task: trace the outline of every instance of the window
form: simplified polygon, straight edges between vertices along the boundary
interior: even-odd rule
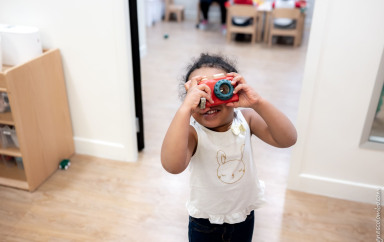
[[[379,99],[375,113],[373,122],[370,134],[368,140],[374,142],[384,143],[384,109],[383,104],[384,100],[384,84],[381,89],[381,92],[379,96]]]
[[[375,148],[379,149],[384,150],[384,51],[383,51],[378,73],[376,78],[376,82],[374,88],[370,105],[367,116],[362,138],[362,146],[368,148]]]

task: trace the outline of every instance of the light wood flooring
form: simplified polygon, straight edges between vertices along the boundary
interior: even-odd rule
[[[142,59],[142,77],[146,149],[140,153],[138,163],[127,163],[80,155],[75,155],[72,159],[72,164],[68,171],[58,171],[51,177],[36,191],[32,193],[0,186],[0,241],[110,241],[155,242],[180,242],[187,241],[188,216],[185,205],[188,195],[188,170],[178,175],[168,174],[162,169],[159,158],[161,143],[167,128],[180,102],[178,98],[178,82],[191,58],[203,51],[221,52],[237,59],[239,70],[246,79],[259,93],[277,106],[295,122],[297,112],[308,37],[308,27],[302,46],[295,49],[289,46],[275,46],[268,48],[265,44],[227,43],[217,27],[205,32],[195,29],[193,21],[185,21],[181,24],[175,23],[158,23],[147,31],[148,54]],[[375,222],[376,214],[373,205],[340,200],[286,190],[286,184],[291,150],[273,148],[255,139],[253,143],[259,176],[266,184],[267,204],[255,212],[256,218],[253,242],[293,241],[375,241]],[[164,34],[168,34],[170,38],[163,38]]]

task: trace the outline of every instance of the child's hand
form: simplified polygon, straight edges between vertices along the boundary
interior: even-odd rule
[[[186,108],[190,109],[191,113],[196,112],[205,112],[210,109],[209,108],[201,109],[199,107],[200,99],[204,97],[208,102],[213,103],[213,101],[211,97],[211,91],[209,87],[205,84],[198,85],[198,84],[204,77],[200,76],[196,76],[184,84],[187,94],[183,103],[183,106],[188,107]]]
[[[232,72],[233,73],[228,73],[227,76],[232,76],[234,77],[231,82],[232,85],[237,85],[234,89],[234,94],[238,93],[239,97],[239,101],[237,102],[232,103],[228,103],[227,106],[240,107],[252,107],[257,104],[261,101],[262,97],[251,88],[246,82],[244,78],[240,75],[236,73]]]

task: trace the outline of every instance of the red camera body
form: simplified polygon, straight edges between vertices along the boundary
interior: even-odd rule
[[[211,92],[211,96],[214,102],[215,103],[206,102],[205,107],[208,107],[220,105],[226,103],[236,102],[240,99],[239,98],[238,94],[233,94],[234,87],[236,87],[231,84],[231,82],[233,78],[232,76],[226,76],[223,74],[219,74],[221,75],[216,75],[211,79],[204,79],[198,83],[200,84],[198,85],[205,84],[210,88]]]

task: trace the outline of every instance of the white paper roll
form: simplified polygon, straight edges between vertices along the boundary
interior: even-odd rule
[[[42,54],[42,45],[38,28],[34,27],[25,26],[5,25],[3,23],[0,27],[0,32],[2,39],[2,63],[5,65],[10,65],[12,66],[21,64]]]

